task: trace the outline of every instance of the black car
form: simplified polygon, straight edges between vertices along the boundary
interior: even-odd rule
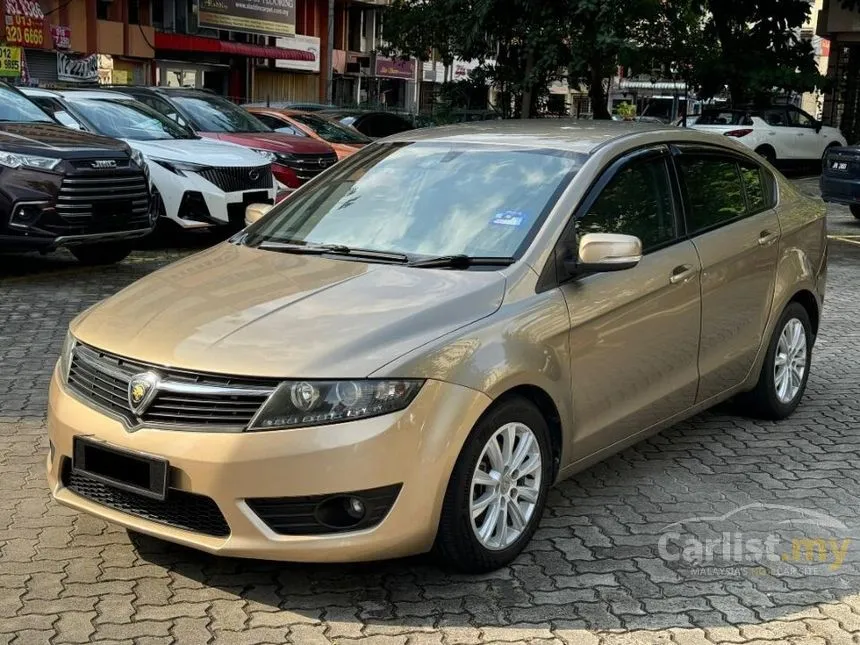
[[[375,139],[389,136],[413,129],[415,127],[411,121],[395,113],[378,111],[342,110],[319,110],[316,114],[338,121],[343,125],[354,129],[368,137]]]
[[[820,186],[822,197],[825,201],[849,205],[851,213],[860,220],[860,146],[848,146],[846,147],[834,147],[828,148],[823,160]]]
[[[118,262],[127,256],[132,248],[129,240],[149,234],[155,226],[155,213],[151,211],[147,179],[142,168],[133,160],[128,145],[114,139],[73,130],[60,125],[16,89],[0,82],[0,250],[32,250],[48,252],[65,246],[80,261],[87,264],[104,264]]]

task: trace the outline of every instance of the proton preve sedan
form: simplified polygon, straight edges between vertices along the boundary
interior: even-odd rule
[[[800,194],[764,160],[728,137],[640,123],[511,122],[412,131],[369,145],[284,201],[227,242],[150,275],[74,319],[50,386],[48,479],[56,501],[144,533],[217,554],[296,561],[357,561],[436,551],[447,564],[469,571],[489,570],[510,563],[532,538],[552,484],[674,423],[734,396],[741,412],[773,419],[790,416],[804,395],[825,292],[827,252],[823,203]]]

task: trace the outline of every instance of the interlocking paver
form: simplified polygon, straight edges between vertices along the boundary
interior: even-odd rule
[[[860,515],[860,246],[833,241],[826,304],[805,403],[784,423],[767,423],[736,417],[728,405],[689,420],[625,451],[552,489],[546,516],[531,545],[513,566],[486,576],[453,575],[424,558],[366,565],[320,566],[219,559],[138,535],[50,502],[44,479],[46,387],[69,320],[87,306],[189,251],[146,249],[113,268],[79,268],[68,256],[0,258],[0,643],[57,644],[73,642],[283,644],[479,645],[522,642],[586,645],[751,643],[808,645],[860,642],[860,545],[850,544],[839,571],[798,569],[791,561],[774,571],[745,566],[717,571],[684,569],[662,557],[658,542],[670,523],[723,514],[750,504],[789,505],[842,521],[854,538]],[[726,530],[761,537],[773,532],[779,510],[762,506],[725,524],[703,520],[696,536],[716,539]],[[841,207],[830,207],[830,233],[860,236],[860,224]],[[805,179],[797,184],[809,191],[814,183]]]

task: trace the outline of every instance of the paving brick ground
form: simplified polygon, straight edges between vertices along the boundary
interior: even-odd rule
[[[732,415],[730,407],[702,415],[622,453],[558,486],[552,493],[544,521],[526,553],[510,568],[482,577],[451,575],[424,558],[357,566],[312,566],[220,559],[147,539],[131,540],[123,529],[51,504],[44,479],[46,385],[68,321],[82,309],[187,251],[142,250],[120,266],[104,269],[80,269],[66,256],[0,258],[0,643],[323,643],[403,645],[529,642],[535,644],[698,643],[854,643],[860,641],[860,425],[860,227],[844,208],[830,209],[831,232],[843,239],[833,242],[828,298],[806,400],[792,419],[782,423],[759,423]],[[726,537],[736,540],[779,538],[788,561],[762,565],[712,545],[714,557],[697,564],[677,559],[680,548]],[[794,536],[824,540],[810,544],[811,562],[801,550],[797,564],[786,546]],[[815,192],[815,181],[798,181],[801,188]],[[662,550],[661,535],[676,533]],[[799,517],[813,524],[786,523]]]

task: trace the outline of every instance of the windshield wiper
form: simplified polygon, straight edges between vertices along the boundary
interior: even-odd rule
[[[339,244],[313,244],[309,245],[289,242],[266,241],[261,243],[256,247],[260,249],[292,253],[324,255],[334,255],[352,257],[359,259],[374,260],[389,262],[406,263],[410,260],[406,254],[351,247]]]
[[[463,254],[453,255],[441,256],[410,262],[407,266],[425,268],[442,268],[465,269],[474,266],[508,266],[512,264],[516,261],[514,257],[475,256],[471,256]]]

